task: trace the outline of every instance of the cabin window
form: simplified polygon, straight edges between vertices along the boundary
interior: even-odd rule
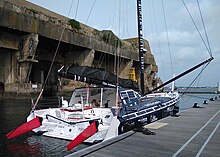
[[[136,97],[133,91],[129,91],[127,92],[130,99],[131,99]]]

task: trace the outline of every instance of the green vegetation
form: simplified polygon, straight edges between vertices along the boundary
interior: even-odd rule
[[[93,33],[96,38],[100,38],[100,31],[96,29],[95,30],[94,28]]]
[[[69,23],[73,29],[77,29],[77,30],[81,29],[80,24],[79,22],[74,19],[70,19],[69,22]]]
[[[117,47],[121,47],[122,45],[122,41],[110,30],[103,30],[102,32],[101,30],[101,35],[102,33],[101,38],[102,40],[107,43],[113,45]]]

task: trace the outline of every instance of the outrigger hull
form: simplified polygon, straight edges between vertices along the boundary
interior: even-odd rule
[[[54,108],[52,109],[36,110],[29,115],[27,119],[27,121],[29,121],[33,119],[37,116],[38,117],[42,117],[43,121],[41,126],[33,130],[35,133],[44,135],[45,136],[63,139],[68,140],[72,140],[74,139],[93,122],[96,121],[98,125],[98,130],[95,134],[84,141],[84,142],[93,143],[102,141],[105,139],[109,129],[110,124],[110,120],[108,120],[113,118],[113,114],[112,114],[110,109],[105,109],[101,112],[105,112],[105,114],[106,118],[102,118],[103,115],[98,115],[99,109],[96,108],[87,110],[83,112],[81,111],[72,112],[64,110],[62,109],[64,108]],[[96,115],[94,114],[97,113]]]

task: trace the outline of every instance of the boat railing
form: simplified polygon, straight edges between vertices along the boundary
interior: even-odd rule
[[[48,114],[46,115],[46,119],[52,118],[64,123],[72,125],[75,124],[87,122],[93,121],[97,121],[101,119],[100,118],[88,119],[84,120],[80,120],[72,122],[73,121],[67,121],[56,117]]]

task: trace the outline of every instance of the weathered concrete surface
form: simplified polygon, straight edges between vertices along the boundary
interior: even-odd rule
[[[13,91],[19,93],[16,89],[19,84],[21,84],[21,88],[18,89],[22,91],[22,86],[24,91],[34,92],[39,91],[41,86],[37,86],[37,89],[33,89],[29,84],[42,84],[45,79],[54,54],[57,48],[58,42],[61,38],[60,46],[58,50],[54,65],[47,83],[47,88],[54,92],[52,89],[56,89],[61,90],[66,89],[72,89],[72,85],[77,85],[71,81],[63,79],[61,80],[64,86],[60,88],[56,71],[63,65],[67,66],[76,63],[81,65],[85,65],[97,68],[102,68],[112,72],[114,72],[114,60],[115,52],[119,52],[120,59],[122,63],[119,70],[120,77],[128,79],[129,67],[135,67],[137,80],[139,77],[139,58],[137,46],[137,38],[125,40],[120,40],[110,31],[100,31],[73,20],[72,19],[73,25],[70,24],[70,19],[38,6],[26,1],[20,0],[0,0],[0,64],[2,68],[0,71],[0,83],[5,92],[9,92]],[[147,50],[144,58],[145,62],[145,82],[146,90],[153,87],[155,80],[155,74],[158,70],[156,63],[150,49],[148,41],[144,41],[144,45]],[[120,43],[120,48],[114,45],[115,40]],[[30,90],[26,90],[23,84],[27,84],[26,86],[31,88]],[[110,42],[105,41],[106,37],[110,37]]]
[[[79,33],[75,30],[72,30],[68,24],[68,19],[66,18],[64,22],[59,19],[48,17],[42,13],[38,13],[37,10],[31,10],[34,9],[34,4],[31,9],[27,10],[23,8],[26,4],[29,4],[29,2],[22,3],[18,3],[20,0],[12,1],[0,0],[4,2],[3,3],[3,8],[0,8],[0,11],[2,14],[0,21],[0,25],[5,27],[22,31],[30,33],[36,33],[42,36],[56,40],[60,39],[63,29],[63,24],[65,27],[63,34],[62,41],[68,43],[78,46],[84,47],[107,53],[113,54],[114,50],[114,46],[107,44],[103,41],[101,41],[92,36],[87,36],[89,35]],[[138,61],[138,51],[131,51],[127,49],[120,49],[120,54],[121,52],[122,57]],[[23,4],[24,6],[17,6]]]

